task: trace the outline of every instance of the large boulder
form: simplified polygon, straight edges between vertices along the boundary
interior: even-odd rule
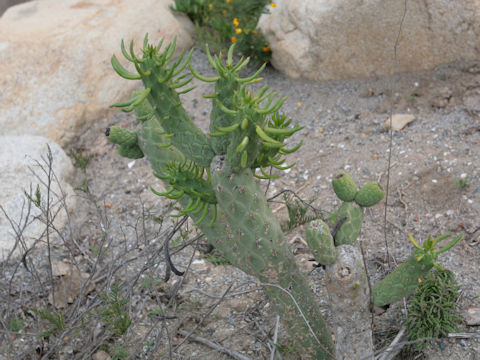
[[[392,74],[394,69],[394,47],[403,17],[405,1],[395,0],[298,0],[294,1],[278,0],[276,8],[270,8],[270,14],[261,15],[259,27],[270,43],[272,51],[272,63],[276,68],[292,78],[304,78],[316,81]],[[480,0],[409,0],[397,50],[398,72],[413,72],[431,69],[438,65],[461,60],[478,60],[480,56]]]
[[[193,26],[189,19],[179,14],[174,14],[168,7],[174,2],[170,0],[93,0],[89,1],[71,0],[37,0],[9,8],[0,19],[0,109],[0,126],[3,134],[29,134],[45,136],[63,145],[72,140],[78,126],[93,122],[107,115],[108,106],[116,102],[126,100],[134,89],[140,85],[138,81],[128,81],[119,77],[112,69],[110,59],[114,52],[121,61],[120,43],[123,38],[127,44],[133,39],[135,43],[135,49],[139,52],[146,32],[153,43],[164,37],[168,42],[177,36],[177,52],[192,46]]]
[[[35,205],[31,204],[31,211],[27,219],[29,204],[24,192],[31,193],[33,199],[36,200],[35,194],[38,184],[41,197],[41,206],[45,208],[47,201],[47,195],[48,171],[52,170],[50,192],[51,214],[55,214],[54,225],[61,232],[68,220],[66,208],[71,212],[75,207],[75,200],[74,191],[70,183],[74,174],[74,168],[70,159],[59,145],[44,137],[26,135],[22,136],[0,136],[0,172],[1,176],[0,187],[0,261],[4,260],[10,255],[15,257],[22,254],[34,245],[39,246],[45,243],[45,226],[41,212]],[[55,234],[52,230],[52,240],[56,238]],[[47,151],[49,146],[51,152]]]

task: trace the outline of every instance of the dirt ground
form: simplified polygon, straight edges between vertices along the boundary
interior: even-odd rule
[[[318,209],[330,211],[339,204],[331,188],[331,178],[343,172],[349,172],[359,185],[376,179],[386,188],[389,154],[391,150],[388,205],[385,200],[367,212],[360,238],[371,282],[381,279],[390,268],[384,261],[387,249],[399,264],[412,252],[408,232],[420,240],[450,232],[464,235],[461,241],[449,252],[439,257],[439,263],[454,272],[462,287],[458,307],[460,312],[480,305],[480,134],[480,63],[445,65],[429,72],[396,75],[391,77],[317,83],[291,80],[269,67],[264,73],[264,84],[288,98],[282,110],[305,128],[291,139],[292,146],[303,139],[305,145],[287,159],[289,163],[296,162],[296,166],[269,184],[267,198],[289,188]],[[189,269],[184,277],[174,275],[164,283],[165,267],[161,251],[147,271],[140,271],[147,257],[125,262],[125,269],[117,272],[114,277],[123,280],[138,272],[142,285],[133,287],[129,311],[135,321],[126,341],[133,352],[132,358],[172,359],[229,359],[233,358],[191,339],[182,344],[185,333],[193,330],[196,335],[241,353],[251,359],[270,359],[268,339],[273,337],[276,319],[268,300],[251,277],[230,266],[210,262],[202,252],[207,247],[204,239],[182,249],[183,239],[173,239],[170,246],[174,265],[181,270]],[[79,193],[79,207],[73,219],[79,241],[87,251],[100,242],[101,234],[108,233],[113,250],[107,255],[117,262],[123,261],[114,254],[123,253],[123,259],[135,253],[140,254],[159,238],[158,225],[152,219],[168,207],[170,202],[152,195],[149,186],[163,191],[160,181],[153,176],[145,159],[129,160],[119,156],[103,134],[106,127],[117,124],[132,129],[137,125],[133,115],[119,112],[111,118],[99,120],[95,126],[85,127],[71,147],[94,156],[87,168],[90,191],[98,206]],[[442,339],[431,344],[424,353],[399,355],[396,359],[480,359],[480,329],[462,324],[459,332],[478,334],[464,339]],[[324,290],[325,274],[321,268],[314,268],[300,227],[286,233],[299,265],[309,280],[327,322],[329,318],[328,297]],[[373,318],[376,348],[388,345],[399,329],[405,316],[404,303],[398,303]],[[210,103],[201,96],[211,92],[210,85],[195,81],[196,89],[183,96],[183,103],[189,114],[204,131],[208,129]],[[389,133],[383,128],[390,112],[414,114],[415,120],[403,129],[393,133],[391,148]],[[211,75],[204,53],[195,49],[192,64],[200,73]],[[60,350],[61,358],[78,358],[80,343],[73,340]],[[272,202],[272,209],[281,219],[286,220],[285,206]],[[190,225],[183,238],[193,238],[195,231]],[[165,218],[162,230],[171,229],[172,219]],[[286,342],[285,334],[280,325],[279,343]],[[154,309],[161,309],[163,316],[151,316]],[[76,186],[82,182],[82,175],[79,170]],[[459,186],[458,179],[466,180],[466,187]],[[15,340],[17,355],[22,347]],[[105,220],[100,229],[98,217]],[[62,258],[60,247],[56,255]],[[283,358],[289,358],[287,348]]]

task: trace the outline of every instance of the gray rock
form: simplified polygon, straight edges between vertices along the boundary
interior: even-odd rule
[[[29,223],[22,235],[22,243],[18,242],[9,219],[17,224],[25,220],[27,205],[27,201],[24,191],[30,192],[30,187],[34,194],[38,183],[43,206],[48,198],[45,185],[47,178],[44,172],[49,167],[44,163],[48,156],[48,145],[51,150],[52,160],[52,170],[56,177],[51,187],[51,200],[53,213],[62,207],[61,200],[65,194],[67,207],[71,212],[75,207],[75,198],[73,189],[68,182],[74,174],[74,168],[70,159],[59,145],[43,137],[25,135],[23,136],[0,136],[0,171],[2,178],[0,185],[0,206],[4,209],[0,213],[0,261],[5,259],[12,251],[12,256],[19,256],[41,238],[45,228],[44,222],[34,218],[42,213],[33,205],[29,219]],[[61,232],[67,221],[67,214],[62,208],[55,218],[54,224]]]
[[[132,64],[127,65],[120,51],[120,43],[123,38],[128,45],[131,39],[135,41],[135,51],[139,53],[145,33],[149,33],[150,41],[156,44],[162,37],[168,42],[177,36],[177,53],[193,44],[193,25],[185,16],[173,14],[169,7],[174,2],[170,0],[118,1],[40,0],[26,3],[9,8],[0,19],[0,89],[0,109],[0,125],[5,135],[27,134],[45,136],[63,145],[72,140],[78,127],[113,113],[108,107],[114,103],[127,100],[132,90],[140,86],[140,81],[124,80],[113,71],[110,61],[113,54],[132,71]]]
[[[394,69],[394,48],[404,11],[404,1],[392,0],[321,0],[317,1],[305,0],[290,1],[278,0],[276,8],[270,8],[270,14],[262,15],[259,22],[259,28],[266,37],[272,50],[272,64],[278,69],[292,78],[304,78],[317,81],[358,77],[366,77],[392,74]],[[398,72],[414,72],[431,69],[438,65],[461,60],[477,60],[480,56],[480,0],[410,0],[407,5],[407,10],[397,48]]]

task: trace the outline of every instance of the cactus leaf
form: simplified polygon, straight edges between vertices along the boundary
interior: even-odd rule
[[[245,136],[241,143],[237,146],[236,151],[237,152],[242,152],[248,144],[249,140],[248,136]]]
[[[208,77],[201,75],[198,73],[196,71],[189,63],[188,66],[191,72],[194,76],[195,77],[202,81],[207,82],[215,82],[219,80],[220,78],[219,76],[213,77]]]
[[[418,249],[422,249],[422,247],[420,247],[413,237],[414,236],[410,233],[408,234],[410,242]]]
[[[126,79],[133,80],[137,80],[143,78],[138,74],[134,74],[125,69],[119,62],[115,55],[113,55],[111,59],[111,62],[112,66],[117,73],[117,74]]]
[[[135,62],[135,61],[127,52],[125,48],[124,42],[122,38],[121,43],[121,51],[124,57],[131,62]]]
[[[455,238],[448,244],[444,247],[436,251],[435,253],[438,254],[442,253],[447,251],[457,244],[457,242],[461,239],[463,234],[460,234]],[[452,234],[448,234],[449,235],[448,237],[452,236],[450,235]],[[435,244],[435,241],[434,242]]]
[[[238,78],[237,81],[242,84],[247,84],[253,81],[262,73],[266,66],[266,63],[264,63],[254,74],[249,77],[245,78]]]
[[[289,129],[282,129],[266,127],[263,129],[267,134],[274,135],[279,135],[288,137],[301,130],[305,127],[302,126],[301,127],[297,127]]]
[[[258,136],[267,143],[271,144],[272,145],[278,145],[283,146],[283,144],[272,138],[265,133],[260,126],[256,125],[256,127],[255,129]]]
[[[248,156],[247,151],[244,150],[242,153],[241,157],[241,161],[240,164],[242,168],[245,168],[247,163]]]
[[[240,125],[237,123],[236,123],[232,125],[227,127],[222,127],[215,125],[214,126],[215,129],[220,132],[224,134],[227,134],[232,132],[236,130]]]
[[[293,148],[291,149],[286,149],[282,147],[283,148],[279,150],[279,153],[283,155],[291,154],[297,151],[303,144],[303,140],[301,140],[300,143]]]

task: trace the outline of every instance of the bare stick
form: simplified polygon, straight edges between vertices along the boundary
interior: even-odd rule
[[[277,344],[278,337],[278,333],[280,317],[279,315],[276,315],[276,318],[274,331],[273,342],[273,346],[270,358],[270,360],[274,360],[276,347],[275,346]]]
[[[213,311],[223,300],[233,285],[233,283],[231,283],[223,295],[209,310],[202,318],[199,322],[185,337],[175,348],[174,351],[176,351],[193,333],[200,327],[203,322]],[[178,333],[181,330],[177,330]]]
[[[237,360],[249,360],[251,359],[237,352],[222,346],[218,344],[196,335],[194,335],[185,331],[179,329],[179,330],[176,331],[183,336],[185,336],[184,342],[186,339],[190,339],[197,342],[207,346],[218,351],[226,354]]]
[[[397,345],[401,340],[404,336],[405,332],[405,327],[402,327],[388,348],[381,354],[377,357],[377,360],[390,360],[394,358],[400,351],[402,347],[397,346]]]

